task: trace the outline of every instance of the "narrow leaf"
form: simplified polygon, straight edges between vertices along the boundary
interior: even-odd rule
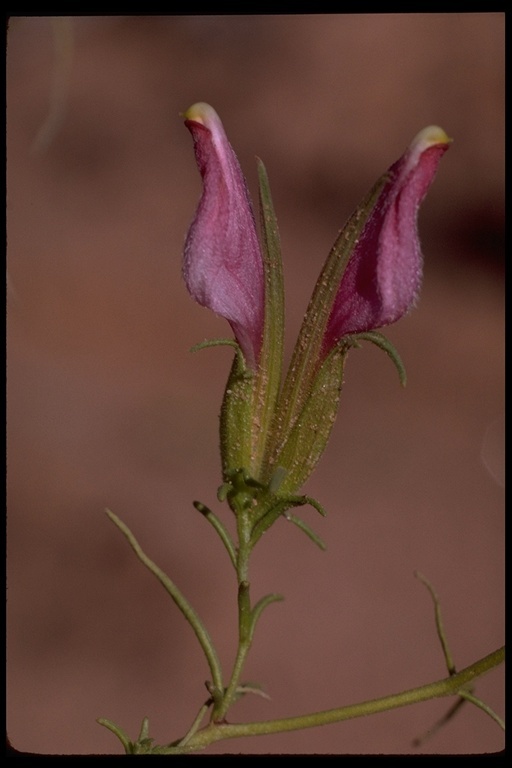
[[[268,178],[263,162],[258,158],[260,218],[265,287],[265,303],[262,347],[260,357],[260,374],[257,379],[255,397],[256,419],[259,427],[255,451],[258,464],[263,458],[265,446],[281,384],[283,361],[284,331],[284,294],[282,261],[278,227],[272,200]]]
[[[407,377],[405,367],[394,345],[381,333],[377,331],[366,331],[343,338],[341,344],[345,341],[356,342],[359,340],[367,340],[374,344],[385,352],[390,358],[397,369],[401,385],[405,388],[407,381]]]
[[[291,514],[286,514],[285,516],[289,521],[293,523],[309,537],[318,547],[324,551],[328,548],[323,541],[305,522],[296,516]]]

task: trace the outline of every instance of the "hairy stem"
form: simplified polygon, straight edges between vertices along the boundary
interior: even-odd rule
[[[459,694],[462,689],[478,677],[488,672],[503,662],[506,648],[502,647],[459,672],[441,680],[396,694],[344,707],[301,716],[277,720],[242,724],[213,724],[198,732],[187,743],[188,752],[203,749],[210,744],[225,739],[280,733],[335,723],[394,709],[429,700]],[[161,747],[159,751],[167,750],[169,754],[175,751],[175,747]]]

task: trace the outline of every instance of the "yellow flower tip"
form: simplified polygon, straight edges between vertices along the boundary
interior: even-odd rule
[[[411,145],[413,147],[421,152],[432,146],[445,144],[449,144],[453,141],[446,133],[443,129],[436,125],[432,125],[426,127],[417,134]]]
[[[180,115],[186,120],[190,120],[204,125],[208,120],[214,118],[218,119],[217,114],[213,108],[209,104],[202,102],[197,102]]]

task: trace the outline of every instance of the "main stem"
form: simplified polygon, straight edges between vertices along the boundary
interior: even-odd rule
[[[392,695],[344,707],[286,719],[240,724],[219,724],[213,723],[197,733],[187,742],[186,751],[194,751],[203,749],[212,743],[226,739],[280,733],[325,725],[369,715],[437,698],[460,694],[461,690],[477,678],[504,662],[505,649],[502,647],[459,672],[439,681]],[[158,748],[158,752],[170,754],[181,751],[174,746]]]
[[[240,678],[246,658],[251,646],[252,640],[253,620],[250,601],[250,586],[248,578],[249,558],[251,549],[250,544],[252,525],[250,511],[241,508],[237,513],[238,547],[236,564],[238,587],[238,649],[229,684],[222,698],[218,707],[214,708],[211,721],[220,722],[224,720],[228,710],[236,698],[240,682]]]

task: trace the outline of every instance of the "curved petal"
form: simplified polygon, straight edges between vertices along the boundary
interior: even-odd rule
[[[324,338],[323,349],[325,355],[342,336],[374,329],[393,323],[405,314],[413,305],[419,293],[422,275],[422,258],[417,229],[417,218],[419,207],[434,179],[440,159],[451,142],[443,130],[436,126],[429,126],[418,134],[406,152],[387,172],[388,178],[365,225],[344,272],[333,306]]]
[[[185,123],[193,137],[197,164],[203,180],[203,192],[193,221],[187,234],[184,252],[183,274],[188,290],[197,302],[229,320],[249,366],[254,367],[257,363],[261,346],[264,312],[264,287],[262,258],[250,199],[246,183],[234,151],[228,141],[219,117],[213,108],[203,103],[194,104],[184,115]]]

